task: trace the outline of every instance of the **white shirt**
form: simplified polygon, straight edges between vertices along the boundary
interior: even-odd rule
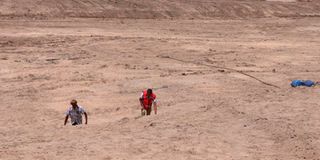
[[[68,116],[70,116],[71,120],[71,124],[82,124],[82,114],[86,113],[85,112],[85,110],[80,106],[79,106],[75,109],[74,110],[72,106],[70,107],[69,107],[65,114]]]

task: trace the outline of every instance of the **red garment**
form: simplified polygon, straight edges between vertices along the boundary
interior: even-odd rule
[[[144,108],[147,109],[151,107],[152,105],[152,104],[156,98],[156,95],[152,93],[150,97],[148,98],[146,89],[144,92],[143,90],[143,94],[142,97],[141,97]]]

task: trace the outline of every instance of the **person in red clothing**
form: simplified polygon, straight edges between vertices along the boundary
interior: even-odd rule
[[[154,109],[154,113],[157,114],[157,109],[156,96],[152,91],[152,89],[148,89],[144,91],[143,91],[139,99],[140,100],[141,110],[141,114],[143,115],[147,114],[145,115],[150,115],[152,110],[152,105]]]

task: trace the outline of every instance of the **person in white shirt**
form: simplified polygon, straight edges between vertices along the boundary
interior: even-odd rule
[[[67,122],[69,117],[71,118],[71,124],[74,125],[78,125],[82,124],[82,116],[84,113],[85,117],[85,124],[87,124],[88,118],[86,111],[80,106],[78,105],[76,100],[72,100],[70,103],[71,105],[68,109],[66,113],[65,113],[66,115],[64,123],[65,126]]]

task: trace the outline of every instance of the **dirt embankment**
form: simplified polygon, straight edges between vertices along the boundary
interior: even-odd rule
[[[198,18],[202,19],[213,18],[254,18],[277,17],[295,17],[316,16],[320,16],[320,2],[308,0],[289,1],[245,0],[152,0],[141,0],[137,1],[129,0],[48,0],[26,0],[22,1],[16,0],[0,0],[0,16],[2,19],[25,18],[41,19],[56,18],[66,18],[70,17],[79,18],[110,18],[159,19],[173,18],[180,19],[189,19]]]

